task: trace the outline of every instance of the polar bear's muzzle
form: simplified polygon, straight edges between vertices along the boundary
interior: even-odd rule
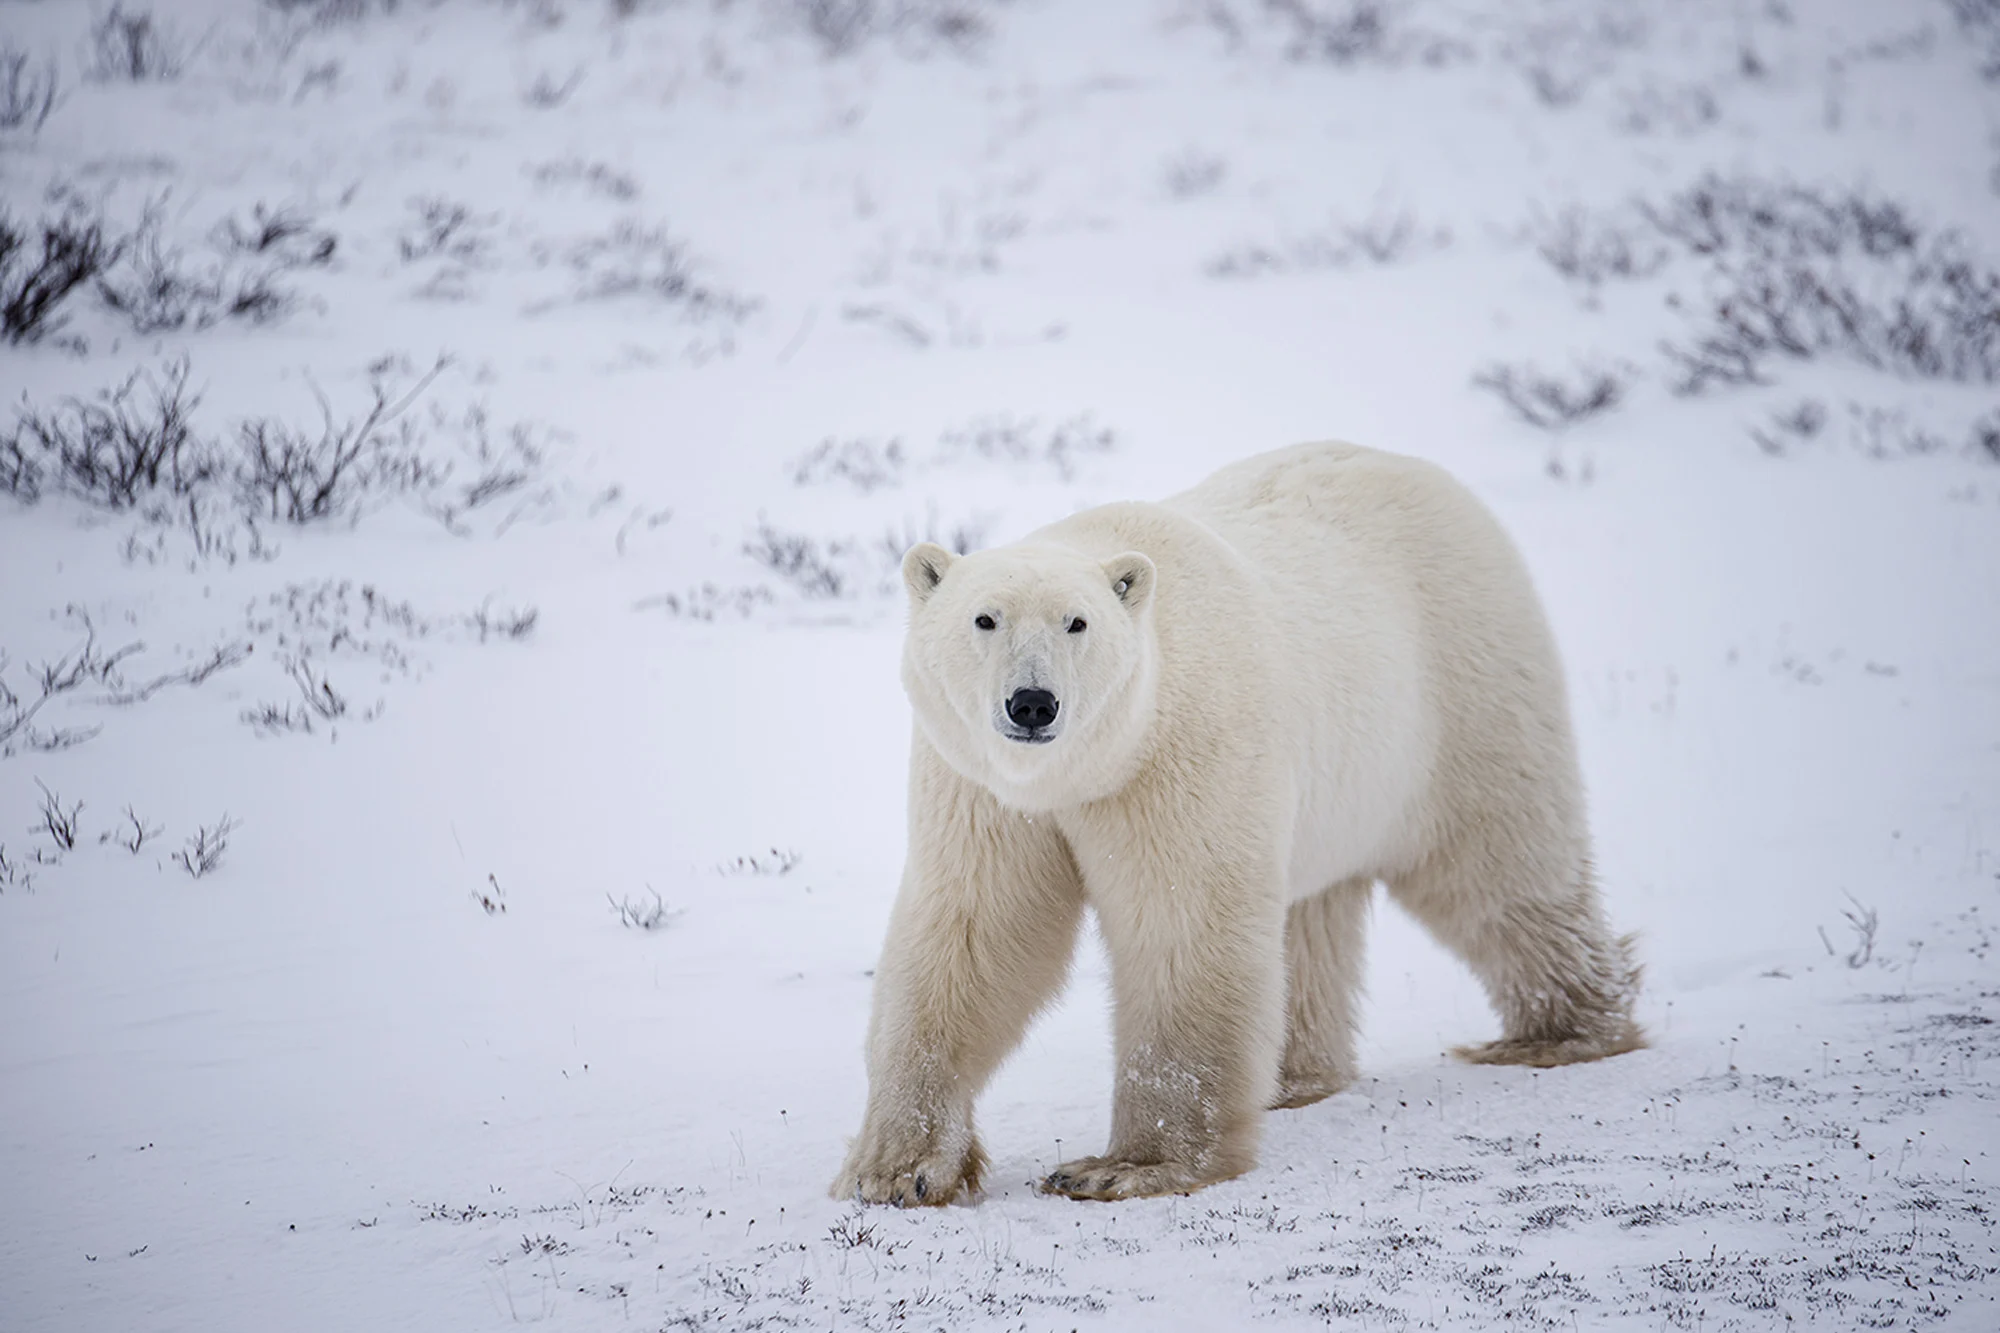
[[[1008,739],[1027,744],[1043,744],[1055,740],[1057,733],[1056,725],[1061,705],[1054,692],[1038,687],[1026,687],[1015,690],[1005,701],[1004,717],[995,716],[996,729]]]

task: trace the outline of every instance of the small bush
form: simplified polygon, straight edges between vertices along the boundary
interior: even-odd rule
[[[957,524],[948,529],[940,528],[937,514],[932,511],[921,528],[906,519],[900,526],[886,530],[876,548],[886,570],[886,580],[891,590],[897,587],[902,562],[907,552],[919,543],[930,542],[943,546],[961,556],[984,546],[987,538],[987,525],[979,519]]]
[[[1627,280],[1641,278],[1656,272],[1669,258],[1664,248],[1611,219],[1572,206],[1551,218],[1538,219],[1534,225],[1536,250],[1563,278],[1595,287],[1612,278]]]
[[[1870,367],[1916,378],[1982,383],[2000,381],[2000,272],[1974,259],[1956,236],[1942,236],[1898,262],[1868,266],[1858,277],[1837,261],[1824,259],[1757,259],[1725,267],[1692,339],[1664,344],[1663,351],[1677,369],[1676,392],[1697,394],[1712,386],[1765,382],[1767,363],[1776,356],[1805,361],[1829,353],[1848,356]]]
[[[26,51],[16,47],[10,42],[0,41],[0,131],[38,132],[52,114],[59,92],[59,77],[54,59],[48,59],[37,65]]]
[[[783,532],[760,519],[755,537],[744,545],[742,552],[794,586],[805,597],[815,599],[836,599],[848,595],[854,588],[854,579],[848,567],[853,548],[851,544],[837,541],[823,543],[818,539],[801,534]]]
[[[1974,422],[1970,432],[1969,447],[1976,453],[1983,453],[1988,461],[2000,463],[2000,409],[1986,414]]]
[[[325,394],[318,394],[323,420],[316,434],[268,417],[245,421],[239,428],[236,482],[246,500],[266,510],[272,519],[302,525],[346,514],[378,477],[377,461],[385,446],[384,431],[411,407],[448,364],[442,358],[407,391],[394,396],[389,385],[390,366],[378,366],[371,380],[371,406],[361,418],[338,422]]]
[[[1828,413],[1824,403],[1814,399],[1805,399],[1788,409],[1771,414],[1767,426],[1752,428],[1750,434],[1762,451],[1773,456],[1783,456],[1795,444],[1813,440],[1821,434],[1828,422]]]
[[[127,243],[107,236],[102,222],[71,212],[40,224],[39,255],[34,254],[28,232],[0,209],[0,338],[14,344],[38,342],[62,329],[61,307],[77,289],[101,276],[122,257]]]
[[[1267,0],[1266,10],[1290,26],[1288,53],[1295,60],[1323,62],[1342,67],[1385,57],[1389,49],[1390,35],[1387,7],[1381,0],[1338,0],[1334,3],[1309,3],[1305,0]]]
[[[539,610],[532,607],[504,608],[496,609],[487,604],[483,604],[467,616],[466,622],[482,644],[494,639],[522,642],[532,637],[539,620]]]
[[[1494,391],[1525,423],[1547,430],[1563,429],[1608,411],[1622,401],[1625,385],[1617,375],[1601,369],[1579,368],[1576,383],[1568,383],[1524,363],[1515,365],[1497,364],[1477,374],[1474,385]]]
[[[1087,458],[1112,452],[1117,446],[1117,434],[1085,412],[1043,429],[1035,419],[1002,414],[976,418],[964,426],[948,430],[941,436],[939,454],[942,459],[977,458],[992,462],[1051,467],[1065,481],[1073,480]]]
[[[828,59],[847,55],[876,40],[890,39],[920,47],[941,46],[962,52],[973,48],[990,34],[992,24],[985,11],[994,6],[988,0],[863,0],[786,0],[783,13],[805,31]]]
[[[377,9],[391,14],[399,8],[399,0],[264,0],[267,7],[281,14],[303,19],[316,25],[325,26],[358,21]]]
[[[260,257],[286,269],[321,267],[332,263],[339,241],[333,232],[320,228],[302,214],[290,208],[270,208],[260,203],[253,205],[249,218],[228,217],[217,225],[212,238],[217,248],[226,254]]]
[[[279,283],[278,274],[287,264],[264,264],[242,269],[226,262],[200,267],[181,250],[162,244],[155,219],[149,218],[137,234],[126,265],[99,280],[100,295],[108,306],[126,317],[140,335],[184,329],[205,330],[230,319],[261,325],[273,322],[297,308],[297,294]]]
[[[1981,75],[1989,81],[2000,81],[2000,0],[1947,0],[1961,30],[1982,56]]]
[[[84,804],[79,801],[66,805],[60,796],[37,779],[36,784],[43,793],[43,803],[40,811],[41,821],[37,831],[45,833],[58,851],[66,852],[74,849],[80,833],[80,813]]]
[[[1876,259],[1914,252],[1922,232],[1901,206],[1858,190],[1831,193],[1753,177],[1727,177],[1711,172],[1664,200],[1640,204],[1641,213],[1659,233],[1696,256],[1747,255],[1765,259],[1797,259],[1814,256],[1831,257],[1855,251]]]
[[[677,306],[692,317],[740,318],[749,312],[754,302],[698,281],[686,247],[663,230],[626,219],[602,236],[588,238],[571,245],[563,259],[576,278],[574,300],[585,301],[640,296]]]
[[[467,265],[483,264],[491,248],[490,232],[497,222],[497,215],[476,215],[468,206],[440,196],[426,196],[409,200],[409,206],[414,216],[406,225],[398,240],[399,253],[405,263],[434,259],[444,259]]]
[[[1334,221],[1322,229],[1282,239],[1270,245],[1253,242],[1209,259],[1204,270],[1214,278],[1251,278],[1267,273],[1347,268],[1358,264],[1386,265],[1447,247],[1451,238],[1447,228],[1423,226],[1409,210],[1383,205],[1359,222]]]
[[[1167,160],[1162,172],[1162,184],[1169,197],[1180,201],[1210,194],[1218,188],[1227,174],[1226,159],[1189,148]]]
[[[12,435],[0,438],[0,485],[11,480],[10,492],[23,499],[36,499],[44,475],[52,475],[58,487],[91,503],[114,510],[131,508],[160,490],[177,497],[186,496],[215,477],[218,466],[212,446],[195,435],[191,419],[200,398],[187,389],[188,364],[184,358],[168,362],[160,377],[138,371],[115,388],[88,401],[71,398],[44,414],[24,406]]]
[[[108,12],[93,23],[90,30],[90,75],[103,81],[156,82],[176,80],[184,68],[187,55],[185,46],[173,31],[156,22],[150,10],[128,10],[115,2]]]
[[[907,462],[901,442],[895,438],[883,443],[861,438],[838,440],[829,438],[793,463],[791,469],[794,484],[801,486],[821,485],[837,480],[844,482],[863,494],[902,484]]]
[[[226,813],[216,824],[198,827],[197,832],[188,839],[183,849],[175,854],[173,859],[191,878],[199,879],[217,870],[228,847],[230,837],[239,826]]]
[[[524,100],[529,106],[543,110],[554,110],[567,102],[582,82],[583,72],[580,68],[571,71],[567,77],[559,81],[550,73],[546,71],[539,73],[534,81],[522,94]]]
[[[43,662],[29,672],[36,697],[29,701],[10,687],[4,677],[7,661],[0,654],[0,758],[11,757],[22,747],[40,751],[64,749],[96,733],[94,728],[84,732],[60,730],[38,731],[33,724],[42,710],[55,700],[90,686],[118,687],[120,663],[141,649],[141,645],[134,643],[106,655],[96,645],[94,627],[87,617],[80,616],[86,636],[82,646],[54,662]]]
[[[648,887],[647,892],[651,898],[650,902],[630,897],[621,900],[607,896],[611,909],[624,927],[650,933],[664,928],[680,915],[679,910],[668,907],[657,892]]]
[[[602,162],[586,162],[578,158],[554,160],[528,168],[530,177],[536,185],[547,188],[573,183],[580,183],[593,192],[618,201],[631,201],[641,193],[639,183],[630,175]]]

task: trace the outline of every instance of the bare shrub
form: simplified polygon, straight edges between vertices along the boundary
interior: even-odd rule
[[[491,250],[491,231],[497,224],[497,215],[477,214],[467,205],[439,196],[424,196],[409,200],[409,206],[414,215],[406,224],[398,239],[399,254],[405,263],[441,258],[465,265],[478,265],[485,262]]]
[[[40,254],[33,254],[28,229],[19,226],[4,210],[0,210],[0,335],[8,343],[35,343],[61,330],[60,308],[77,289],[103,275],[123,254],[127,242],[107,236],[102,222],[71,211],[40,223]]]
[[[628,896],[622,900],[606,895],[610,906],[622,926],[644,932],[653,932],[664,928],[680,915],[679,909],[669,908],[658,893],[648,886],[646,892],[652,897],[650,902]]]
[[[942,528],[934,508],[920,527],[907,519],[899,526],[886,530],[876,549],[882,559],[889,589],[897,587],[902,560],[910,549],[923,542],[934,542],[962,556],[980,548],[986,543],[987,525],[977,519]]]
[[[475,889],[471,891],[473,899],[489,917],[506,914],[507,909],[505,892],[498,883],[496,875],[488,873],[486,889]]]
[[[37,779],[36,784],[43,794],[43,802],[40,812],[41,822],[34,831],[45,833],[58,851],[66,852],[74,849],[80,834],[80,813],[84,805],[81,801],[65,804],[59,795]]]
[[[1611,217],[1571,206],[1550,217],[1538,217],[1532,225],[1537,253],[1565,279],[1595,287],[1612,278],[1627,280],[1648,277],[1668,261],[1666,249]]]
[[[891,439],[884,443],[864,438],[840,440],[829,438],[789,465],[794,483],[800,486],[820,485],[839,480],[864,494],[902,484],[907,461],[900,439]]]
[[[1227,161],[1222,157],[1189,148],[1169,158],[1162,170],[1162,185],[1168,196],[1176,200],[1186,200],[1210,194],[1218,188],[1227,174]]]
[[[1675,242],[1691,254],[1708,256],[1744,254],[1773,259],[1834,256],[1856,250],[1875,259],[1915,251],[1923,233],[1902,206],[1859,190],[1825,192],[1779,181],[1710,172],[1663,200],[1640,203],[1641,213],[1661,235]]]
[[[1383,203],[1358,222],[1336,220],[1319,229],[1284,238],[1270,244],[1252,242],[1211,258],[1204,267],[1209,276],[1223,278],[1253,277],[1263,274],[1343,268],[1359,264],[1386,265],[1445,248],[1451,240],[1448,228],[1423,226],[1409,209]]]
[[[337,24],[356,22],[378,9],[386,13],[394,13],[400,6],[400,0],[263,0],[267,7],[281,14],[301,19],[318,26],[333,26]]]
[[[1003,413],[975,418],[964,426],[946,430],[940,438],[939,457],[947,461],[970,458],[1009,464],[1050,467],[1065,481],[1072,480],[1088,458],[1113,452],[1118,445],[1115,431],[1098,423],[1089,413],[1077,414],[1044,429],[1036,419]]]
[[[1981,74],[1988,81],[2000,81],[2000,0],[1947,0],[1961,31],[1982,55]]]
[[[97,284],[107,306],[127,317],[137,333],[148,334],[184,329],[207,330],[227,320],[240,320],[259,325],[273,323],[298,307],[297,294],[279,282],[279,275],[288,265],[276,263],[240,265],[225,261],[201,264],[181,249],[162,242],[157,217],[149,217],[135,235],[122,268],[109,271]]]
[[[199,686],[218,673],[238,665],[249,658],[253,647],[247,642],[238,640],[221,644],[190,666],[129,686],[110,679],[106,683],[111,686],[103,697],[103,702],[121,706],[143,703],[165,688],[176,685]]]
[[[1913,421],[1903,409],[1857,404],[1849,404],[1851,442],[1867,457],[1880,460],[1925,456],[1941,453],[1949,447],[1948,438],[1918,421]]]
[[[1673,388],[1683,394],[1698,393],[1712,386],[1763,382],[1766,363],[1776,356],[1805,361],[1826,354],[1844,355],[1871,367],[1916,378],[1985,383],[2000,381],[2000,272],[1971,257],[1958,237],[1946,234],[1897,262],[1874,264],[1856,276],[1835,260],[1753,260],[1723,267],[1694,337],[1662,346],[1678,373]]]
[[[1492,365],[1475,376],[1474,385],[1494,391],[1523,422],[1547,430],[1564,429],[1613,409],[1623,398],[1625,384],[1616,374],[1599,368],[1579,367],[1575,382],[1566,382],[1527,363]]]
[[[781,0],[780,12],[809,35],[828,59],[845,56],[876,40],[889,39],[921,49],[936,46],[964,52],[978,45],[992,31],[988,11],[995,7],[993,0]]]
[[[618,223],[607,233],[572,243],[562,257],[575,279],[573,298],[581,302],[639,296],[675,306],[692,317],[742,318],[755,306],[753,301],[699,281],[685,245],[661,227],[648,226],[629,219]]]
[[[707,583],[679,592],[662,593],[642,599],[634,604],[637,610],[661,610],[674,617],[711,623],[725,617],[747,618],[760,607],[770,605],[774,599],[771,589],[762,585],[727,587]]]
[[[7,662],[0,654],[0,757],[10,757],[21,748],[46,751],[66,748],[95,734],[95,727],[82,732],[63,729],[39,731],[33,725],[40,712],[55,700],[93,685],[117,687],[119,663],[143,648],[137,642],[107,654],[98,649],[94,628],[87,616],[72,612],[84,624],[85,640],[78,648],[53,662],[43,662],[28,672],[35,696],[30,702],[7,684],[5,677]]]
[[[755,536],[742,547],[744,554],[792,585],[805,597],[815,599],[836,599],[850,594],[855,586],[854,576],[848,567],[853,550],[851,543],[836,541],[825,542],[803,534],[785,532],[760,519]]]
[[[1753,439],[1765,453],[1776,456],[1788,453],[1792,445],[1817,438],[1827,425],[1828,415],[1824,403],[1814,399],[1805,399],[1788,409],[1771,414],[1767,426],[1751,429]]]
[[[157,22],[150,10],[128,10],[116,2],[89,28],[89,74],[102,81],[159,82],[176,80],[184,68],[188,53],[184,42],[170,28]]]
[[[241,711],[240,718],[261,736],[292,732],[310,735],[314,731],[311,711],[292,703],[263,702]]]
[[[774,846],[761,853],[736,857],[717,866],[717,873],[729,876],[756,876],[779,877],[787,875],[803,861],[803,854],[795,850],[778,848]]]
[[[582,185],[593,192],[618,201],[631,201],[641,194],[640,183],[629,174],[602,162],[586,162],[578,157],[554,160],[528,168],[531,180],[538,186],[550,188],[573,183]]]
[[[212,445],[195,435],[191,419],[200,397],[187,391],[188,364],[184,357],[167,362],[159,376],[142,370],[93,400],[67,399],[44,414],[25,405],[0,457],[15,459],[17,496],[34,499],[45,471],[64,490],[91,503],[113,510],[131,508],[161,489],[174,496],[185,496],[215,477],[218,465]]]
[[[1706,87],[1698,84],[1666,85],[1649,83],[1625,95],[1623,108],[1618,121],[1619,127],[1628,133],[1645,134],[1666,131],[1690,135],[1715,123],[1720,117],[1720,106],[1714,94]]]
[[[19,429],[0,436],[0,492],[23,502],[31,502],[40,496],[41,466],[39,460],[23,447]]]
[[[370,378],[371,405],[359,419],[337,420],[329,400],[315,387],[323,418],[318,433],[295,429],[273,418],[259,418],[241,423],[236,481],[243,496],[268,510],[270,518],[298,525],[321,521],[350,512],[375,479],[376,454],[387,446],[382,434],[416,402],[449,362],[442,357],[406,391],[396,395],[389,384],[395,365],[379,362]]]
[[[299,688],[304,706],[315,716],[324,721],[336,721],[348,713],[348,703],[345,696],[336,691],[323,671],[315,670],[311,663],[303,659],[296,659],[288,664],[288,673]]]
[[[349,707],[346,697],[333,687],[325,672],[299,656],[284,662],[286,672],[301,696],[297,701],[284,703],[263,702],[243,711],[240,718],[261,735],[291,732],[312,735],[318,722],[335,722],[347,715]]]
[[[529,106],[543,110],[555,109],[567,102],[582,82],[583,72],[581,68],[571,70],[567,77],[559,81],[549,71],[542,71],[522,94],[523,101]]]
[[[408,491],[419,496],[423,509],[455,533],[463,533],[465,517],[526,489],[540,477],[548,454],[544,433],[531,423],[519,422],[497,432],[484,404],[473,404],[455,417],[433,404],[426,429],[404,431],[383,452],[378,469],[378,483],[387,489]],[[437,441],[449,440],[456,448],[448,454]]]
[[[1970,433],[1969,446],[1975,452],[1983,452],[1989,461],[2000,463],[2000,408],[1987,413],[1973,423]]]
[[[198,826],[196,833],[187,840],[183,849],[175,854],[173,859],[191,878],[199,879],[217,870],[228,847],[230,835],[240,826],[225,813],[214,825]]]
[[[59,93],[59,76],[55,62],[51,57],[37,64],[26,50],[17,47],[10,41],[0,40],[0,131],[37,133],[52,114]]]
[[[1856,946],[1848,955],[1846,960],[1849,968],[1858,969],[1866,964],[1873,956],[1879,922],[1878,914],[1874,908],[1864,906],[1849,893],[1848,898],[1853,905],[1853,910],[1843,910],[1843,915],[1856,936]]]
[[[249,218],[228,217],[218,224],[213,234],[214,244],[225,253],[263,258],[288,269],[321,267],[332,263],[339,238],[295,209],[285,207],[271,208],[260,202],[252,206]]]
[[[126,821],[117,828],[101,834],[99,838],[100,844],[115,843],[134,855],[138,854],[148,842],[160,836],[164,831],[163,826],[151,825],[137,814],[128,804],[123,811]]]
[[[0,891],[12,888],[24,890],[32,890],[34,878],[33,874],[22,861],[9,857],[4,844],[0,844]]]
[[[483,645],[491,639],[503,639],[516,642],[524,641],[531,637],[539,621],[539,610],[532,607],[512,607],[496,609],[487,604],[483,604],[467,617],[467,622]]]
[[[1389,8],[1382,0],[1266,0],[1266,11],[1290,27],[1288,53],[1292,58],[1346,66],[1383,58],[1388,54],[1390,37]]]

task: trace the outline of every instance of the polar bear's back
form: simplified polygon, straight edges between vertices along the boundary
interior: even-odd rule
[[[1340,443],[1299,445],[1242,460],[1163,504],[1207,527],[1257,574],[1274,619],[1271,648],[1282,664],[1277,693],[1283,728],[1295,737],[1302,792],[1293,888],[1302,894],[1357,872],[1388,875],[1439,846],[1467,819],[1526,819],[1582,828],[1566,697],[1554,644],[1523,560],[1491,512],[1447,472],[1423,461]],[[1548,803],[1534,810],[1497,808],[1510,793],[1538,792]],[[1531,769],[1547,780],[1519,781]]]

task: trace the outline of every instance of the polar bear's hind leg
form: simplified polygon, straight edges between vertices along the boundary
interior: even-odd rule
[[[1524,849],[1504,845],[1435,856],[1391,884],[1392,895],[1472,968],[1503,1022],[1499,1041],[1458,1048],[1453,1053],[1467,1062],[1547,1067],[1599,1059],[1641,1048],[1645,1037],[1631,1016],[1641,974],[1632,957],[1632,937],[1610,934],[1587,857],[1556,873]]]
[[[1289,906],[1286,928],[1287,984],[1287,1038],[1274,1110],[1308,1106],[1353,1084],[1358,1072],[1355,1050],[1357,1007],[1363,977],[1366,924],[1374,882],[1371,876],[1344,882]]]

